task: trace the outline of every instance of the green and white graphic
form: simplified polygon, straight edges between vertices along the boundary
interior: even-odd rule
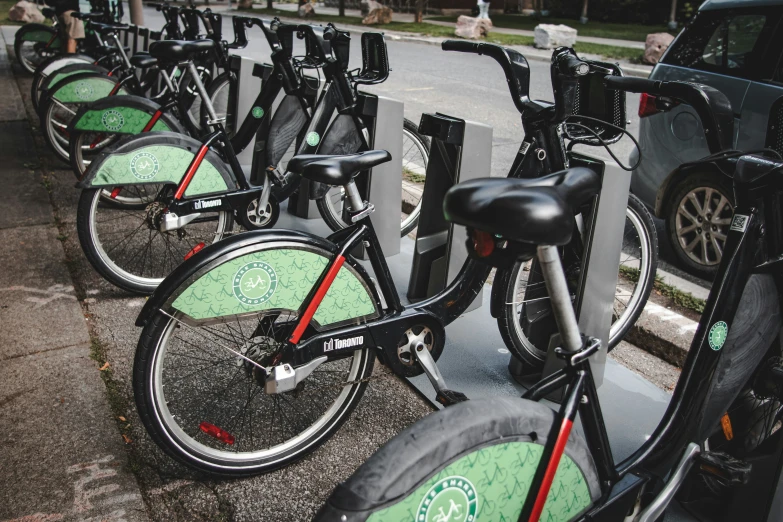
[[[125,120],[122,114],[116,110],[108,110],[103,113],[102,120],[103,125],[109,130],[114,132],[118,131],[124,126]]]
[[[196,154],[186,149],[171,145],[148,145],[126,153],[113,153],[102,162],[90,183],[91,187],[109,186],[114,187],[132,184],[138,184],[140,180],[158,183],[170,182],[179,183]],[[218,170],[206,158],[198,168],[185,193],[186,197],[200,196],[229,190],[226,181]],[[155,170],[151,158],[155,158],[159,167]]]
[[[85,81],[77,81],[73,87],[74,93],[79,99],[87,101],[91,99],[94,93],[94,88],[89,82]]]
[[[306,136],[306,143],[310,146],[316,146],[318,145],[320,141],[320,137],[318,133],[314,131],[310,131]]]
[[[727,338],[728,332],[728,327],[727,323],[723,321],[718,321],[710,329],[708,335],[708,340],[710,348],[716,351],[720,350],[723,346]]]
[[[125,134],[137,134],[142,132],[153,116],[146,111],[130,107],[124,107],[119,105],[105,110],[90,110],[85,112],[75,124],[75,130],[101,132],[107,131]],[[161,117],[153,126],[150,131],[167,131],[171,130]],[[117,120],[123,123],[118,127],[116,124]],[[114,118],[108,118],[109,113]]]
[[[160,164],[154,154],[145,151],[141,151],[132,156],[130,163],[130,169],[134,177],[140,180],[145,181],[153,179],[160,169]]]
[[[442,479],[432,486],[420,503],[416,520],[418,522],[471,522],[475,520],[477,509],[477,501],[475,487],[467,478],[459,476],[450,476]]]
[[[283,310],[298,311],[329,262],[329,258],[314,252],[287,247],[264,250],[247,254],[219,265],[201,276],[180,294],[172,304],[173,308],[196,320],[228,316],[266,310]],[[377,315],[374,300],[357,276],[344,265],[339,272],[314,315],[314,320],[321,326],[353,320],[357,322]]]
[[[463,456],[426,481],[409,495],[395,504],[370,516],[368,522],[462,522],[473,521],[482,522],[517,521],[528,494],[535,494],[529,490],[544,449],[542,445],[529,442],[515,441],[486,447]],[[581,471],[567,454],[562,456],[540,520],[550,522],[568,522],[575,520],[591,506],[592,501],[587,483]]]
[[[233,292],[236,298],[242,303],[246,305],[256,305],[264,303],[271,298],[277,287],[277,276],[273,268],[263,261],[256,261],[247,264],[238,270],[234,277],[233,286]]]
[[[253,107],[251,112],[253,117],[257,119],[259,119],[263,117],[265,113],[262,107],[256,106],[254,107]]]

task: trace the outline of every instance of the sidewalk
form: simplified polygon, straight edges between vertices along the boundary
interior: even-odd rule
[[[0,198],[0,287],[0,384],[0,417],[2,424],[0,443],[0,520],[35,521],[75,520],[146,520],[146,510],[134,475],[128,469],[126,451],[110,407],[105,386],[97,364],[91,358],[91,341],[82,307],[76,297],[47,189],[47,178],[40,161],[23,102],[6,51],[6,30],[0,36],[0,155],[4,185]]]

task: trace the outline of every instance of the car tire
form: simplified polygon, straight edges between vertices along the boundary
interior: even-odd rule
[[[713,174],[697,173],[687,177],[672,190],[665,216],[667,234],[673,251],[683,268],[694,275],[710,280],[714,279],[720,263],[721,254],[730,225],[735,203],[731,181]],[[705,206],[705,200],[709,200],[709,205]],[[708,222],[709,228],[705,227]]]

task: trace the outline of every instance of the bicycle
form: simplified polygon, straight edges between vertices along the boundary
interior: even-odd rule
[[[268,135],[266,158],[257,171],[256,184],[251,184],[238,161],[232,143],[206,95],[204,85],[196,77],[198,90],[211,115],[209,123],[214,130],[201,141],[181,135],[157,133],[145,133],[120,140],[117,145],[94,159],[78,186],[83,189],[77,214],[77,227],[83,251],[93,266],[102,276],[120,288],[137,293],[150,293],[176,265],[208,244],[230,234],[234,222],[249,230],[274,226],[280,211],[279,204],[300,187],[300,176],[290,172],[281,175],[275,168],[292,142],[296,139],[299,152],[368,149],[368,132],[357,105],[355,86],[384,81],[388,74],[385,43],[381,34],[365,33],[362,38],[366,59],[362,73],[348,78],[347,63],[333,55],[332,44],[349,37],[332,27],[279,24],[276,31],[281,40],[297,33],[310,41],[308,55],[325,70],[326,84],[312,113],[298,133],[286,133],[291,120],[278,120],[280,132]],[[306,86],[291,65],[290,58],[283,55],[278,60],[283,77],[273,76],[263,85],[259,98],[264,114],[283,85],[300,100],[305,100]],[[156,42],[150,49],[152,55],[161,59],[185,61],[195,54],[192,45],[179,42]],[[123,191],[132,192],[148,204],[121,212],[100,202],[106,193],[118,195]],[[132,162],[135,157],[148,159],[158,166],[146,173],[139,173]],[[322,214],[330,226],[342,229],[342,213],[331,219]],[[320,193],[310,193],[311,198],[323,197],[329,187],[324,187]],[[274,162],[269,159],[271,154],[280,154]],[[242,128],[235,137],[243,139]],[[145,234],[137,233],[143,225]]]
[[[651,436],[631,455],[618,464],[614,463],[589,360],[600,348],[601,341],[580,335],[558,251],[575,231],[571,215],[597,191],[598,177],[594,171],[578,167],[561,172],[562,183],[546,189],[521,180],[476,180],[456,186],[448,194],[443,208],[450,220],[470,228],[472,258],[496,266],[537,256],[552,300],[561,342],[554,354],[566,365],[529,389],[523,397],[471,401],[428,416],[392,439],[335,490],[314,520],[375,521],[429,520],[452,499],[474,519],[536,521],[543,520],[590,520],[648,522],[659,520],[676,494],[699,520],[769,520],[761,508],[751,519],[749,506],[769,506],[775,481],[753,480],[755,467],[765,460],[776,463],[768,470],[776,476],[782,438],[778,429],[783,410],[783,371],[780,347],[774,342],[780,331],[780,194],[781,156],[725,154],[707,159],[734,167],[734,186],[738,203],[726,244],[726,252],[668,408]],[[664,82],[607,76],[604,81],[613,88],[662,96],[662,109],[673,101],[692,104],[702,119],[712,149],[723,150],[732,139],[733,113],[726,97],[710,87],[680,82]],[[491,487],[481,483],[481,471],[498,464],[508,476]],[[552,391],[566,389],[557,412],[537,402]],[[517,220],[538,226],[513,228],[491,211],[499,205]],[[578,411],[584,435],[571,430]],[[503,190],[505,201],[486,199]],[[513,489],[512,480],[526,486]]]
[[[465,400],[464,394],[448,389],[436,364],[445,344],[445,327],[462,315],[484,286],[492,267],[469,258],[456,277],[442,292],[415,304],[403,306],[370,219],[374,206],[361,198],[354,179],[357,174],[391,159],[387,151],[371,151],[352,155],[297,155],[288,164],[289,170],[313,182],[342,187],[348,199],[346,220],[353,224],[325,239],[300,232],[277,230],[253,231],[214,243],[183,262],[160,284],[143,308],[135,324],[143,327],[134,362],[134,393],[139,414],[150,436],[168,455],[204,473],[223,476],[251,475],[281,467],[315,450],[337,430],[357,404],[371,377],[376,355],[396,376],[409,377],[426,373],[436,390],[436,400],[448,406]],[[497,180],[553,188],[563,183],[563,172],[525,180]],[[357,245],[364,245],[374,277],[350,253]],[[559,70],[568,54],[556,52],[553,69]],[[503,215],[502,219],[510,228],[530,228]],[[527,85],[520,82],[511,92],[526,93]],[[595,162],[573,158],[571,162],[596,166]],[[522,55],[514,55],[514,64],[524,64]],[[592,223],[587,221],[585,235],[592,235]]]

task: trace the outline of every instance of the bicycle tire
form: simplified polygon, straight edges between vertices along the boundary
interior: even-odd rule
[[[451,499],[459,509],[459,520],[517,520],[523,507],[546,441],[558,433],[554,411],[538,403],[518,398],[494,398],[468,401],[429,415],[402,432],[382,447],[346,481],[338,485],[314,519],[317,522],[338,521],[408,522],[412,520],[451,520],[431,513]],[[592,457],[582,436],[572,431],[549,494],[541,519],[567,521],[579,519],[601,495],[599,479]]]
[[[640,243],[642,250],[639,259],[638,279],[627,302],[625,310],[613,319],[608,346],[609,352],[620,342],[640,316],[648,299],[653,286],[657,267],[658,252],[657,233],[649,212],[641,201],[631,194],[629,197],[626,218],[640,235]],[[499,271],[493,284],[497,284],[503,297],[497,316],[498,327],[505,344],[511,353],[533,371],[542,370],[545,363],[547,347],[538,347],[526,337],[525,327],[521,325],[517,308],[519,281],[525,271],[529,274],[535,272],[536,260],[529,262],[517,262],[511,269]]]

